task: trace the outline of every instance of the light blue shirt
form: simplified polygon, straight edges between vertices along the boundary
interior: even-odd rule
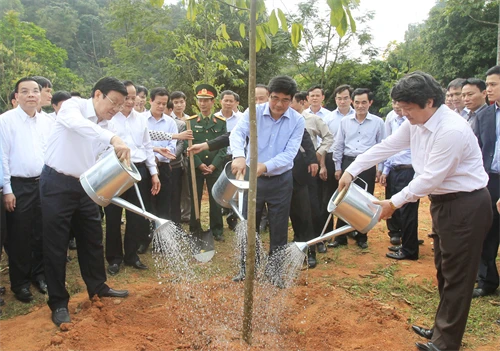
[[[497,104],[496,106],[495,104],[496,110],[496,138],[495,149],[493,158],[491,166],[491,172],[494,173],[500,173],[500,109]]]
[[[355,114],[355,110],[351,107],[349,107],[349,112],[345,115],[344,115],[340,112],[338,108],[331,112],[325,117],[324,121],[328,126],[329,127],[330,131],[334,137],[335,138],[337,132],[340,125],[340,121],[341,121],[343,117]],[[334,139],[334,142],[330,148],[329,152],[333,152],[335,141]]]
[[[272,117],[269,108],[269,102],[256,106],[258,162],[266,165],[267,169],[266,176],[274,176],[279,175],[293,168],[293,161],[299,149],[303,136],[305,125],[304,119],[301,114],[289,107],[277,121]],[[233,158],[240,157],[245,157],[245,152],[246,140],[250,133],[249,114],[248,109],[232,131],[230,135],[230,146],[233,152]],[[247,164],[250,164],[250,152],[246,153]]]
[[[169,133],[178,133],[177,123],[170,117],[165,114],[157,121],[151,114],[152,113],[148,112],[143,116],[147,116],[148,130],[154,130],[161,131]],[[176,154],[176,140],[165,140],[163,141],[151,141],[154,147],[164,147],[168,148],[171,153]],[[160,154],[155,152],[155,157],[161,162],[170,163],[170,160]]]
[[[368,113],[365,119],[360,123],[356,118],[356,113],[345,117],[341,120],[340,125],[336,134],[334,142],[333,158],[336,170],[340,170],[343,156],[347,156],[356,157],[383,140],[385,135],[384,122],[381,118],[375,115]]]
[[[312,111],[310,107],[303,112],[311,113],[317,115],[323,119],[324,121],[325,117],[331,112],[329,110],[323,107],[319,108],[321,109],[316,112],[316,113]]]
[[[384,162],[383,173],[384,175],[388,175],[394,166],[403,165],[411,165],[411,151],[408,147],[408,149],[401,151],[394,155],[390,157]],[[407,119],[405,116],[399,117],[393,110],[386,116],[385,127],[385,137],[392,135]]]

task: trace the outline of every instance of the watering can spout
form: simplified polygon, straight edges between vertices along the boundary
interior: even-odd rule
[[[308,248],[308,244],[304,242],[295,242],[295,244],[298,248],[300,251],[305,252],[306,252],[307,248]]]

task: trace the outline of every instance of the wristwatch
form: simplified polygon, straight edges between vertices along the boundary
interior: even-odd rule
[[[393,203],[392,201],[389,201],[390,206],[393,211],[394,209],[394,211],[398,209]]]

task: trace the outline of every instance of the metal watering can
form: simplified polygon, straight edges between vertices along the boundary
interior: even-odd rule
[[[322,234],[318,237],[307,242],[296,242],[297,247],[302,251],[306,251],[307,247],[337,236],[356,230],[362,233],[366,233],[374,227],[378,223],[382,209],[380,205],[373,204],[373,201],[379,201],[376,197],[367,192],[367,184],[361,178],[357,178],[365,183],[365,190],[353,182],[339,192],[337,189],[328,203],[328,211],[330,214],[326,223]],[[333,214],[340,218],[345,222],[349,224],[325,234],[323,234]]]
[[[141,176],[135,165],[131,162],[130,167],[119,161],[114,151],[110,152],[88,170],[80,176],[80,182],[87,195],[95,202],[99,205],[105,207],[112,203],[116,205],[146,218],[154,222],[156,231],[163,226],[174,225],[172,221],[160,218],[146,211],[139,189],[136,183],[141,180]],[[142,209],[118,197],[134,185]],[[212,258],[214,254],[201,248],[197,248],[194,257],[199,261],[206,262]]]
[[[249,189],[249,169],[247,165],[245,176],[239,174],[237,175],[232,174],[231,167],[231,160],[225,166],[216,182],[212,188],[212,195],[215,201],[221,206],[227,208],[232,208],[233,210],[238,216],[240,220],[244,220],[242,213],[243,207],[243,201],[244,191]]]

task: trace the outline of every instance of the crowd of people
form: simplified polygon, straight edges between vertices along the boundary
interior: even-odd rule
[[[381,218],[387,220],[389,251],[386,258],[397,260],[417,260],[419,256],[418,217],[419,199],[428,195],[431,202],[432,234],[440,300],[434,326],[428,329],[414,325],[414,332],[432,341],[416,344],[420,350],[459,350],[472,298],[494,294],[500,285],[496,262],[500,236],[499,214],[500,210],[500,65],[486,71],[486,81],[474,78],[452,80],[445,90],[428,74],[416,71],[402,78],[391,90],[393,110],[383,119],[369,112],[374,96],[368,88],[339,85],[333,93],[337,109],[330,111],[324,107],[325,93],[320,85],[299,92],[296,82],[288,76],[276,76],[266,85],[258,84],[255,91],[258,159],[257,176],[256,226],[262,230],[269,228],[271,254],[284,247],[288,240],[288,222],[290,218],[295,241],[307,241],[346,224],[341,220],[331,221],[327,208],[332,195],[355,181],[373,195],[377,181],[385,188],[386,199],[378,202],[382,209]],[[186,94],[161,87],[149,89],[108,76],[96,82],[89,99],[64,91],[53,92],[49,79],[38,76],[19,79],[11,96],[12,109],[0,115],[2,214],[1,226],[2,240],[8,257],[10,288],[19,302],[33,301],[32,284],[43,294],[47,294],[53,322],[57,325],[71,321],[68,311],[69,294],[65,288],[67,249],[76,249],[81,272],[90,297],[127,297],[129,291],[112,289],[106,283],[106,274],[117,275],[124,264],[139,270],[149,269],[140,258],[149,248],[153,228],[149,220],[125,210],[125,233],[121,231],[123,209],[112,204],[101,209],[86,195],[78,178],[104,156],[113,151],[121,162],[134,164],[140,173],[139,196],[133,187],[121,196],[139,207],[141,199],[149,212],[179,224],[189,221],[189,230],[193,233],[202,229],[196,214],[200,208],[205,183],[208,190],[209,226],[216,240],[224,241],[223,215],[230,230],[235,228],[238,216],[222,209],[212,197],[211,189],[229,161],[234,174],[245,174],[251,158],[248,144],[250,129],[249,111],[240,112],[239,95],[229,89],[219,93],[212,85],[200,84],[195,90],[199,114],[186,115]],[[368,248],[369,234],[355,231],[309,247],[306,263],[310,269],[317,265],[316,254],[346,246],[350,237],[361,250]],[[240,270],[233,280],[237,282],[245,279],[245,260],[242,256]],[[104,246],[101,217],[106,217]],[[214,111],[218,98],[222,109]],[[271,282],[281,288],[282,284],[278,279]]]

